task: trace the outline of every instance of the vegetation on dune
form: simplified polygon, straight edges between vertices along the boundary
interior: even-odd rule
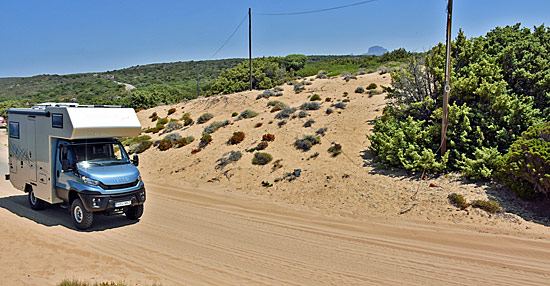
[[[272,161],[273,159],[272,155],[268,153],[262,152],[256,152],[252,160],[252,164],[257,165],[265,165]]]
[[[197,97],[196,82],[197,68],[200,75],[200,94],[207,95],[243,91],[249,89],[248,60],[240,59],[227,59],[210,61],[165,63],[160,64],[140,65],[124,69],[97,73],[62,75],[41,75],[23,78],[0,78],[0,116],[5,116],[7,109],[11,107],[24,107],[27,102],[31,105],[42,102],[70,102],[75,98],[79,104],[114,105],[121,105],[139,109],[151,108],[160,104],[172,104]],[[379,57],[369,56],[314,56],[294,55],[253,59],[253,89],[267,89],[276,87],[266,93],[260,94],[258,98],[282,95],[282,89],[275,86],[294,79],[299,76],[316,75],[323,69],[319,75],[326,78],[327,74],[337,75],[344,71],[354,72],[361,69],[376,68],[384,63],[390,66],[399,65],[409,53],[401,49]],[[312,82],[308,81],[295,86],[299,91]],[[135,88],[127,91],[125,86],[116,82],[132,84]]]
[[[550,52],[550,29],[543,26],[536,27],[532,30],[518,24],[502,28],[497,27],[484,36],[467,39],[461,30],[451,45],[451,93],[449,105],[449,122],[447,136],[447,151],[443,157],[435,153],[440,143],[445,46],[440,43],[425,54],[413,58],[403,69],[392,71],[392,88],[385,88],[392,103],[385,107],[382,116],[375,121],[373,135],[369,136],[372,144],[370,148],[378,161],[384,165],[411,170],[422,170],[426,161],[428,170],[445,172],[459,169],[465,176],[473,178],[489,178],[503,172],[510,180],[503,180],[510,188],[526,197],[531,197],[538,193],[549,193],[548,177],[550,162],[550,151],[548,147],[548,123],[550,119]]]

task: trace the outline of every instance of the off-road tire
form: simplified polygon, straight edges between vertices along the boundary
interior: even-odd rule
[[[141,204],[129,208],[125,213],[126,217],[131,220],[136,220],[140,218],[143,214],[144,208],[143,204]]]
[[[46,202],[36,197],[32,188],[29,188],[28,197],[28,199],[30,207],[34,210],[41,210],[45,208],[46,206]]]
[[[85,209],[82,202],[80,198],[76,198],[71,205],[71,215],[74,225],[79,229],[83,229],[81,230],[87,229],[91,227],[93,223],[94,216],[93,212],[90,212]]]

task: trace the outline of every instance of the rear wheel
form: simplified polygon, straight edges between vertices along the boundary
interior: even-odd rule
[[[29,188],[28,197],[29,202],[30,206],[33,210],[41,210],[45,208],[46,204],[45,202],[35,196],[34,190],[31,188]]]
[[[83,205],[82,201],[78,198],[73,201],[73,202],[71,206],[71,214],[73,222],[77,228],[82,229],[86,229],[90,227],[93,223],[93,213],[86,210]]]
[[[144,209],[143,204],[141,204],[129,208],[125,213],[125,214],[128,219],[135,220],[139,219],[142,216],[143,212]]]

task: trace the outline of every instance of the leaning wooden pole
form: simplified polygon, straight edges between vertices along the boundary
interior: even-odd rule
[[[249,8],[249,13],[248,11],[249,17],[249,74],[250,90],[252,90],[252,61],[251,38],[251,8]]]
[[[447,13],[447,18],[446,41],[446,50],[445,73],[445,79],[443,96],[442,119],[441,144],[441,155],[443,156],[446,151],[446,136],[448,124],[448,117],[449,111],[448,106],[450,91],[451,90],[450,85],[450,58],[451,36],[451,30],[452,14],[453,0],[448,0]]]

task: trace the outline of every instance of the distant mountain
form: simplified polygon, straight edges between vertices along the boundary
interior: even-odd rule
[[[367,50],[369,51],[365,54],[363,55],[371,55],[380,56],[388,52],[388,50],[380,46],[372,46]]]

